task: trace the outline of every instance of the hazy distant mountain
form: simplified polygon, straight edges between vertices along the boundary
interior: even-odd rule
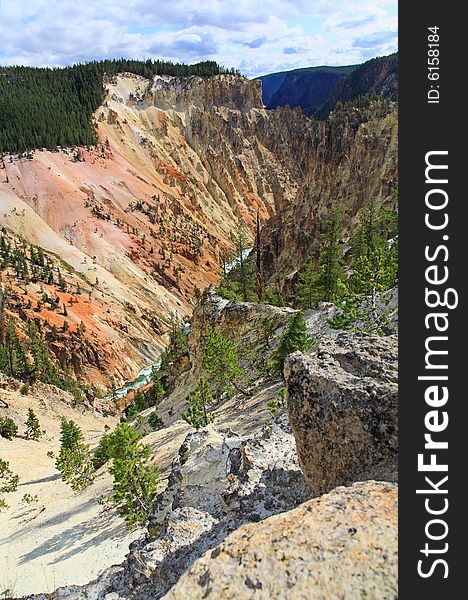
[[[357,65],[336,67],[322,66],[299,69],[287,72],[275,73],[259,78],[262,82],[263,88],[263,101],[267,108],[275,108],[286,105],[293,107],[300,106],[305,113],[312,113],[325,102],[339,81],[348,75],[355,69]]]
[[[398,53],[387,56],[375,58],[362,64],[346,77],[339,82],[324,103],[313,115],[317,118],[326,118],[330,112],[338,102],[349,102],[359,97],[369,95],[373,95],[385,97],[396,100],[398,91]],[[305,114],[310,114],[307,110]]]

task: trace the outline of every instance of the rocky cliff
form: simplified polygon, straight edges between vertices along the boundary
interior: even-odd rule
[[[77,326],[82,319],[96,334],[95,346],[101,357],[102,371],[84,362],[81,375],[105,386],[111,373],[120,382],[135,375],[141,367],[157,360],[170,312],[188,315],[197,290],[217,281],[219,267],[232,248],[231,232],[240,218],[252,232],[257,214],[266,226],[262,235],[266,274],[286,273],[314,247],[318,217],[335,199],[343,199],[349,219],[372,194],[387,199],[396,175],[396,112],[380,107],[351,111],[324,124],[305,118],[299,109],[280,108],[268,111],[262,108],[261,84],[236,75],[217,75],[209,78],[156,76],[151,81],[126,72],[106,79],[106,100],[93,116],[100,143],[95,149],[63,149],[57,152],[37,151],[25,157],[3,157],[0,167],[1,226],[59,256],[93,289],[86,312],[75,315]],[[126,358],[119,367],[119,357]]]
[[[263,262],[266,278],[293,278],[302,262],[317,255],[319,248],[320,220],[328,214],[333,204],[337,202],[343,207],[345,229],[349,232],[355,222],[358,211],[373,197],[379,204],[391,205],[395,202],[393,193],[397,178],[398,118],[396,106],[376,101],[364,108],[354,108],[336,113],[327,121],[322,122],[311,120],[310,127],[314,133],[309,135],[310,144],[307,153],[309,163],[305,181],[298,189],[293,199],[280,205],[277,212],[264,226],[261,236]]]

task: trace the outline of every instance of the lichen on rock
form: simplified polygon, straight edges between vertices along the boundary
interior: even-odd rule
[[[382,337],[359,333],[341,333],[336,336],[324,338],[313,354],[294,353],[286,361],[285,370],[288,392],[287,404],[290,422],[296,439],[299,463],[315,494],[322,494],[339,485],[372,478],[394,481],[397,468],[398,437],[397,410],[397,340],[395,336]]]
[[[393,484],[367,480],[349,487],[340,487],[323,496],[301,504],[298,508],[269,518],[259,524],[247,524],[229,535],[221,544],[196,561],[173,588],[164,596],[164,600],[194,600],[221,598],[227,600],[267,600],[285,598],[289,600],[327,600],[341,598],[348,600],[392,600],[397,598],[397,487]]]

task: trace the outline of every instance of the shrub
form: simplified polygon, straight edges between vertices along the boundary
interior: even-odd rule
[[[24,504],[30,504],[33,502],[38,502],[38,496],[36,495],[32,496],[31,494],[28,493],[24,494],[20,501]]]
[[[129,424],[123,423],[118,425],[114,432],[109,435],[107,450],[109,457],[114,461],[109,471],[114,477],[112,500],[119,505],[120,512],[129,528],[146,523],[151,515],[153,502],[157,494],[157,487],[159,480],[159,472],[157,467],[148,464],[150,457],[150,449],[148,445],[141,444],[139,435]]]
[[[94,477],[93,470],[94,472],[92,456],[89,450],[89,446],[83,442],[83,435],[80,429],[74,421],[62,418],[61,435],[61,446],[59,456],[56,461],[56,469],[62,473],[62,480],[69,484],[74,491],[80,491],[84,489],[93,482]]]
[[[285,402],[286,392],[286,388],[280,388],[277,398],[272,400],[267,403],[267,407],[270,413],[272,418],[274,419],[279,416],[282,410],[284,410],[286,406]]]
[[[161,418],[158,416],[156,411],[153,411],[149,417],[148,419],[148,423],[150,427],[154,430],[157,430],[161,428],[164,424]]]
[[[0,458],[0,494],[15,492],[17,489],[19,481],[19,476],[14,474],[11,470],[9,466],[9,462],[5,461]],[[0,497],[0,510],[3,508],[8,508],[8,506],[4,499]]]
[[[41,429],[39,421],[32,408],[28,408],[28,417],[25,423],[26,427],[26,438],[37,441],[43,434],[43,432]]]
[[[203,359],[202,365],[214,387],[214,391],[218,396],[225,392],[232,393],[232,388],[235,387],[235,380],[241,376],[243,371],[240,366],[236,348],[233,342],[220,334],[210,325],[204,342]]]
[[[0,419],[0,436],[7,439],[11,439],[17,436],[18,428],[14,421],[9,417],[5,417]]]
[[[204,377],[201,377],[198,382],[197,386],[191,391],[188,397],[190,404],[186,412],[183,412],[181,416],[186,422],[197,430],[208,425],[214,421],[214,417],[208,413],[208,408],[213,402],[213,398],[210,385]]]
[[[280,343],[274,353],[274,364],[276,372],[283,374],[284,363],[287,356],[293,352],[298,351],[309,351],[313,349],[314,344],[312,339],[308,334],[303,312],[296,312],[289,318],[285,331],[280,337]]]
[[[96,471],[110,459],[111,434],[106,434],[101,438],[98,446],[94,452],[93,459],[93,467]]]

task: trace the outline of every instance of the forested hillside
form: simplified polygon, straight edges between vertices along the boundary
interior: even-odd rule
[[[228,71],[213,61],[206,61],[191,65],[153,60],[142,61],[120,59],[116,60],[97,61],[61,68],[0,67],[0,153],[20,153],[38,148],[54,149],[58,146],[93,145],[96,141],[96,134],[91,125],[91,115],[102,103],[104,91],[103,76],[124,72],[129,72],[148,78],[157,75],[187,76],[192,75],[207,77]]]
[[[398,60],[398,53],[387,56],[375,58],[364,63],[354,70],[345,78],[339,81],[331,93],[329,97],[320,108],[313,113],[305,111],[309,116],[313,116],[318,119],[326,119],[330,113],[338,103],[355,103],[364,97],[385,97],[393,100],[397,100],[398,80],[397,82]]]
[[[298,69],[287,73],[279,89],[272,95],[267,104],[267,108],[271,109],[287,105],[292,107],[300,106],[305,114],[311,115],[316,110],[327,100],[334,89],[339,82],[356,69],[355,64],[350,66],[336,67],[321,66],[304,69]]]

